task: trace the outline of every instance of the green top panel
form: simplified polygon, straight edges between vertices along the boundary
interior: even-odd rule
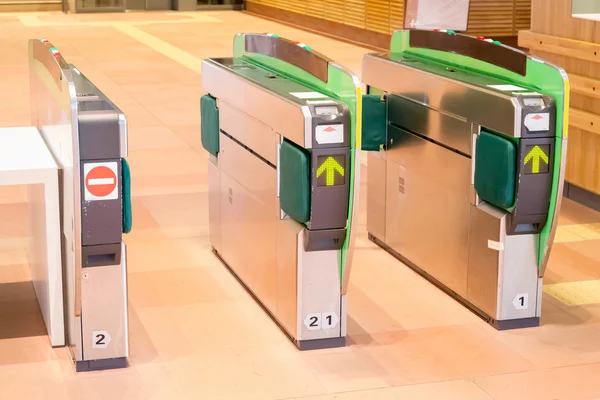
[[[397,31],[392,36],[390,47],[390,59],[406,56],[417,57],[421,59],[443,64],[456,69],[462,69],[503,80],[507,83],[526,88],[550,96],[554,99],[557,108],[555,164],[548,221],[539,236],[538,264],[542,269],[554,233],[553,228],[557,222],[557,206],[562,195],[560,192],[561,174],[565,167],[565,161],[562,155],[563,140],[568,137],[568,119],[569,85],[567,75],[562,69],[497,42],[449,32],[417,31]]]

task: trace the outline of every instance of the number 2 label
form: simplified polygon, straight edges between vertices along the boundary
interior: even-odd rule
[[[98,348],[103,349],[107,348],[110,343],[112,339],[110,335],[107,331],[93,331],[92,334],[92,347],[94,348]]]
[[[318,330],[322,329],[321,324],[321,313],[311,313],[313,314],[308,314],[308,315],[304,321],[304,323],[306,327],[309,331]]]

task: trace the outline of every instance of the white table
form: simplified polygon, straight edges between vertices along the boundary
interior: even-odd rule
[[[65,346],[65,339],[61,253],[60,209],[58,179],[58,167],[36,127],[16,127],[14,128],[0,128],[0,186],[19,185],[28,185],[28,200],[30,236],[30,267],[33,284],[48,332],[52,346]]]
[[[600,21],[600,14],[598,13],[584,13],[580,14],[573,14],[572,17],[582,19],[597,21]]]

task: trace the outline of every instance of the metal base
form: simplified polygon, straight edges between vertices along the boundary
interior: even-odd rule
[[[500,331],[505,330],[520,329],[525,328],[538,327],[540,324],[540,317],[532,317],[531,318],[527,318],[508,320],[491,320],[490,324]]]
[[[346,338],[344,337],[298,341],[290,332],[288,332],[285,328],[263,304],[252,291],[239,277],[235,272],[221,256],[213,246],[212,251],[236,279],[247,291],[261,307],[279,327],[292,342],[297,346],[299,350],[312,350],[330,348],[344,347],[346,344]]]
[[[76,361],[75,365],[76,367],[76,372],[84,372],[105,370],[122,368],[126,368],[128,366],[127,357],[122,357],[120,358],[104,359],[94,360]]]
[[[425,271],[404,257],[378,238],[369,233],[367,238],[396,258],[450,296],[469,309],[497,330],[507,330],[534,327],[540,326],[540,318],[538,317],[508,320],[497,320],[492,317],[443,284]]]
[[[296,344],[299,350],[303,351],[306,350],[315,350],[332,348],[345,347],[346,345],[346,337],[339,337],[335,338],[320,339],[297,341]]]

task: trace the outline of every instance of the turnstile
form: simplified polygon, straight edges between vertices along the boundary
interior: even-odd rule
[[[392,37],[390,52],[385,55],[366,55],[363,61],[363,78],[369,93],[364,102],[363,150],[372,150],[368,157],[368,231],[371,239],[470,307],[498,329],[538,326],[542,302],[542,280],[555,234],[564,178],[567,139],[568,81],[563,70],[496,41],[456,34],[452,31],[396,31]]]
[[[122,233],[128,233],[131,227],[131,213],[128,165],[124,158],[127,154],[127,123],[125,115],[96,87],[72,65],[67,64],[59,52],[46,39],[29,41],[29,58],[31,89],[32,125],[36,126],[60,167],[61,225],[65,296],[66,342],[70,349],[78,371],[123,367],[127,365],[128,347],[127,281],[126,273],[126,247],[122,240]]]
[[[355,75],[304,45],[269,34],[239,34],[234,39],[233,58],[206,59],[202,65],[203,86],[210,94],[201,98],[202,144],[209,153],[209,208],[210,240],[215,252],[301,349],[344,346],[346,333],[346,294],[356,232],[360,136],[360,83]]]

